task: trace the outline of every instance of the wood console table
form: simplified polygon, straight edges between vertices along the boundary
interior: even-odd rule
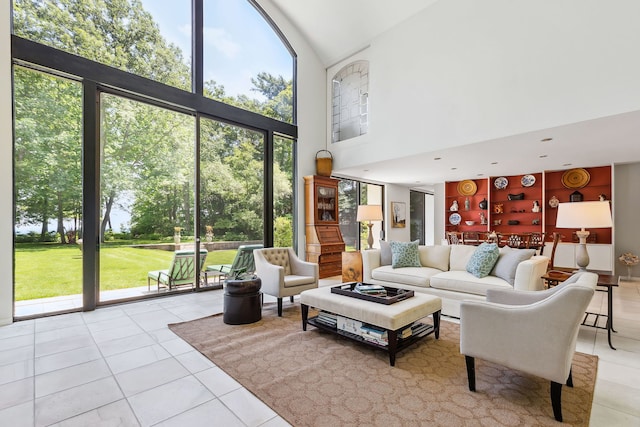
[[[607,314],[596,313],[587,311],[581,325],[607,330],[608,342],[611,349],[616,350],[611,341],[611,332],[616,332],[613,327],[613,288],[619,286],[619,276],[593,271],[594,273],[598,274],[598,279],[596,291],[603,292],[607,292]],[[542,276],[549,286],[554,286],[566,280],[569,276],[565,276],[559,277],[548,273]],[[603,327],[598,325],[598,321],[600,317],[607,317],[606,326]],[[572,272],[575,270],[568,270],[568,272]],[[591,323],[591,318],[593,319],[593,323]]]

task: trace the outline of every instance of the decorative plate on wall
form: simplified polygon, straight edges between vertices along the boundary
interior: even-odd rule
[[[465,180],[458,183],[457,190],[458,191],[460,195],[466,196],[470,196],[474,195],[477,191],[477,186],[475,182],[471,180]]]
[[[590,176],[589,172],[582,168],[577,168],[566,171],[562,176],[562,184],[567,188],[572,189],[581,188],[587,185],[590,180]]]
[[[505,189],[508,185],[508,181],[506,177],[499,177],[494,180],[494,186],[498,189]]]
[[[536,180],[534,175],[524,175],[521,179],[521,183],[523,187],[530,187],[534,185]]]
[[[456,213],[454,213],[449,216],[449,221],[452,225],[456,225],[460,224],[461,220],[461,218],[460,214]]]

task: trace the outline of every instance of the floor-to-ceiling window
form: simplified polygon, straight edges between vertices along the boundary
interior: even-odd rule
[[[81,119],[82,103],[82,87],[78,82],[19,67],[14,67],[15,121],[14,163],[15,183],[15,256],[14,279],[15,301],[24,316],[52,309],[49,298],[73,295],[77,296],[55,304],[68,309],[82,307],[82,123]]]
[[[154,293],[158,288],[157,280],[148,277],[149,271],[169,269],[174,253],[166,248],[180,249],[182,241],[176,242],[176,236],[193,245],[194,225],[194,128],[194,117],[118,96],[103,93],[100,97],[100,195],[99,199],[100,221],[99,225],[100,247],[100,301],[122,298],[128,292],[112,292],[118,289],[142,288],[145,292],[152,284]]]
[[[100,303],[158,294],[155,281],[147,292],[149,273],[169,268],[176,250],[208,249],[206,264],[228,264],[240,244],[250,242],[295,246],[294,182],[297,129],[295,124],[295,54],[253,1],[149,0],[90,2],[78,0],[55,0],[44,2],[14,0],[12,48],[14,70],[16,201],[16,299],[76,295],[73,305],[31,310],[15,309],[16,318],[72,309],[92,309]],[[207,284],[194,272],[194,290]],[[21,293],[28,281],[32,290],[27,294]],[[139,289],[139,293],[125,293],[121,290]]]
[[[430,193],[426,193],[418,191],[410,190],[410,241],[419,240],[421,245],[432,245],[435,243],[434,238],[434,215],[433,211],[434,207],[434,195]]]
[[[367,241],[369,229],[366,223],[356,222],[358,205],[381,205],[384,213],[383,192],[383,186],[346,179],[341,179],[339,183],[339,216],[340,228],[347,251],[359,250],[368,247]],[[382,222],[373,222],[372,233],[374,240],[374,247],[379,247],[379,240],[384,239],[383,233]]]

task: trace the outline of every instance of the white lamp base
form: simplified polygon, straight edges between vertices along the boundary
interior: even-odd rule
[[[372,233],[372,229],[373,225],[370,221],[367,225],[369,229],[368,232],[368,236],[367,240],[368,246],[367,250],[373,249],[373,245],[374,241]]]
[[[586,240],[590,233],[589,231],[585,231],[584,228],[581,231],[577,231],[576,234],[579,239],[579,244],[576,251],[576,263],[579,268],[579,271],[585,271],[590,261],[586,246]]]

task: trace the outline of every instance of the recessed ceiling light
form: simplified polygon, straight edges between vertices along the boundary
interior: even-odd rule
[[[570,166],[573,164],[571,163],[567,163],[563,164],[563,166]]]
[[[546,155],[540,155],[539,158],[545,158],[549,156]]]
[[[441,160],[441,157],[435,157],[434,160]]]
[[[367,172],[369,171],[369,169],[365,169],[362,171]]]
[[[499,163],[497,162],[491,162],[491,165],[495,165]]]
[[[479,174],[476,175],[478,176],[483,176],[484,174],[483,173],[479,173]]]
[[[457,167],[452,167],[451,170],[457,170]]]
[[[545,138],[540,141],[542,142],[548,142],[553,140],[553,138]]]

